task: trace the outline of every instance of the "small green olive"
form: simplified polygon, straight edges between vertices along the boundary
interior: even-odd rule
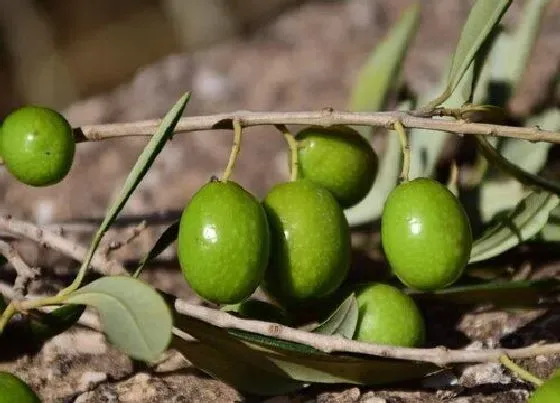
[[[71,168],[75,152],[75,142],[71,126],[63,116],[52,109],[36,106],[25,106],[10,113],[4,120],[0,137],[0,148],[6,169],[21,182],[33,186],[46,186],[58,183],[68,174]]]
[[[378,163],[377,155],[367,140],[356,131],[346,126],[331,126],[327,127],[311,126],[304,129],[297,133],[299,174],[299,178],[305,178],[331,191],[343,208],[347,208],[360,202],[368,193],[377,175]]]
[[[353,338],[360,341],[406,347],[418,347],[425,342],[425,326],[424,319],[416,304],[412,298],[396,288],[383,283],[371,283],[357,287],[356,296],[359,307],[358,325]]]
[[[381,221],[381,241],[388,262],[396,276],[406,285],[412,288],[428,291],[443,288],[452,284],[460,277],[469,259],[472,245],[472,237],[471,228],[467,214],[459,201],[445,186],[429,178],[418,178],[399,185],[390,193],[386,201]]]
[[[39,398],[31,388],[21,379],[13,374],[8,372],[0,371],[0,403],[39,403],[41,402]]]
[[[529,399],[527,403],[555,403],[560,402],[560,376],[556,375],[547,380],[539,387],[535,390]]]
[[[261,204],[255,197],[235,182],[211,181],[203,186],[193,197],[182,213],[179,229],[178,242],[178,257],[185,279],[197,294],[208,301],[219,304],[232,304],[241,302],[254,292],[263,278],[269,255],[269,230],[265,212]]]
[[[346,278],[350,263],[350,234],[348,224],[341,208],[331,193],[307,180],[303,179],[297,181],[278,184],[271,189],[264,200],[264,205],[270,226],[271,242],[271,254],[269,267],[265,275],[263,286],[267,293],[281,303],[288,304],[311,300],[327,296],[336,290]]]

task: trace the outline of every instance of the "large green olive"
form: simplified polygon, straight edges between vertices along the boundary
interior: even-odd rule
[[[0,135],[0,148],[6,169],[20,181],[31,186],[44,186],[56,184],[62,180],[70,171],[75,153],[75,142],[71,126],[63,116],[52,109],[36,106],[25,106],[12,112],[5,118]]]
[[[373,283],[359,286],[356,293],[359,309],[358,324],[353,338],[360,341],[407,347],[419,347],[425,341],[425,325],[423,316],[412,298],[396,288],[383,283]]]
[[[560,402],[560,376],[556,374],[552,376],[536,389],[531,396],[528,401],[528,403],[555,403]]]
[[[333,194],[343,208],[347,208],[360,202],[368,193],[377,175],[378,161],[377,155],[367,140],[356,131],[346,126],[331,126],[327,127],[311,126],[304,129],[297,133],[296,137],[298,148],[299,177],[308,179],[316,184],[325,188]]]
[[[381,234],[382,245],[388,262],[396,276],[407,286],[421,290],[433,290],[449,286],[460,277],[469,259],[472,245],[472,235],[470,223],[465,211],[461,204],[447,188],[438,182],[428,178],[418,178],[399,185],[391,192],[386,201],[382,217]]]
[[[273,298],[286,305],[303,301],[307,301],[327,296],[336,290],[347,276],[350,262],[350,234],[348,224],[340,206],[330,192],[307,180],[299,180],[292,182],[280,183],[271,189],[264,200],[264,206],[269,220],[271,239],[271,249],[270,264],[265,276],[263,287]]]
[[[261,204],[255,197],[235,182],[211,181],[202,187],[192,198],[181,216],[178,239],[178,257],[185,279],[199,296],[211,302],[219,304],[232,304],[241,302],[251,295],[262,281],[269,257],[269,230],[265,212]]]
[[[39,398],[35,393],[23,380],[11,373],[3,371],[0,371],[0,403],[39,403],[41,402]]]

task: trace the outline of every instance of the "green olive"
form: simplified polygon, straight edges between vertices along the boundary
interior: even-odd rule
[[[208,301],[219,304],[228,304],[239,303],[251,295],[262,281],[269,256],[269,229],[264,209],[257,199],[235,182],[211,181],[203,186],[193,197],[184,210],[181,217],[178,238],[178,257],[185,279],[197,294]]]
[[[560,402],[560,376],[557,375],[552,377],[546,381],[539,387],[535,390],[529,399],[527,403],[555,403]]]
[[[75,152],[75,141],[71,126],[63,116],[52,109],[36,106],[25,106],[14,111],[6,117],[3,123],[0,139],[0,148],[6,169],[21,182],[33,186],[46,186],[58,183],[68,174],[71,168]]]
[[[21,379],[13,374],[8,372],[0,371],[0,403],[39,403],[41,402],[39,398],[31,388]]]
[[[308,179],[316,184],[325,188],[333,194],[343,208],[348,208],[358,203],[367,195],[377,175],[378,163],[377,155],[367,140],[356,131],[346,126],[332,126],[328,127],[312,126],[304,129],[297,133],[298,151],[299,177]]]
[[[360,341],[406,347],[419,347],[425,341],[425,325],[423,316],[412,298],[396,288],[383,283],[373,283],[359,286],[356,293],[359,309],[358,324],[353,338]]]
[[[396,276],[406,285],[412,288],[428,291],[443,288],[452,284],[460,277],[469,259],[472,245],[472,233],[468,217],[460,202],[445,186],[429,178],[419,178],[398,185],[389,195],[384,206],[381,227],[381,241],[388,262]]]
[[[271,242],[271,254],[269,267],[266,273],[263,287],[272,298],[285,305],[302,301],[309,301],[329,295],[337,289],[347,276],[350,262],[350,233],[348,224],[341,208],[331,193],[309,181],[303,180],[278,184],[271,189],[264,200],[264,205],[270,226]]]

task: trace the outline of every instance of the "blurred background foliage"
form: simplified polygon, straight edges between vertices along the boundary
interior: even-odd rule
[[[171,53],[186,52],[208,46],[233,35],[249,33],[286,9],[304,3],[304,0],[150,0],[0,0],[0,85],[4,91],[0,101],[0,113],[3,117],[9,110],[23,103],[39,103],[60,109],[75,101],[110,89],[132,77],[139,67],[153,62]]]

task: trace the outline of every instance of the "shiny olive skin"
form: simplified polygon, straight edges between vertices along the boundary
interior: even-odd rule
[[[407,286],[415,289],[427,291],[443,288],[452,284],[460,277],[469,259],[472,245],[472,235],[470,223],[467,214],[458,200],[445,186],[429,178],[418,178],[399,185],[390,193],[386,201],[381,221],[381,241],[387,260],[395,275]]]
[[[255,197],[235,182],[210,181],[197,191],[181,215],[177,245],[179,261],[186,280],[197,294],[207,301],[219,304],[232,304],[241,302],[250,296],[262,281],[269,257],[269,230],[265,212],[261,204]]]
[[[306,179],[277,184],[269,191],[263,202],[270,226],[271,242],[270,263],[265,275],[263,289],[272,297],[285,306],[324,297],[334,292],[346,278],[350,263],[350,233],[348,224],[340,206],[330,192]]]
[[[372,283],[359,286],[355,293],[359,308],[358,324],[353,337],[356,340],[374,343],[406,347],[419,347],[424,343],[426,330],[423,316],[413,299],[402,291],[390,285],[379,283]]]
[[[72,128],[66,119],[59,113],[51,109],[38,106],[25,106],[11,112],[4,120],[0,137],[0,148],[6,169],[21,182],[31,186],[46,186],[58,183],[68,174],[71,168],[76,148]]]
[[[528,403],[555,403],[560,402],[560,376],[556,375],[547,380],[540,386],[536,389],[528,400]]]
[[[373,184],[377,174],[378,164],[378,159],[377,155],[367,140],[351,127],[337,125],[328,127],[316,126],[306,127],[296,134],[296,138],[298,145],[298,177],[307,179],[327,189],[332,193],[343,208],[351,207],[364,199]]]
[[[0,371],[0,403],[41,403],[41,401],[32,389],[21,379],[13,374],[8,372]]]

